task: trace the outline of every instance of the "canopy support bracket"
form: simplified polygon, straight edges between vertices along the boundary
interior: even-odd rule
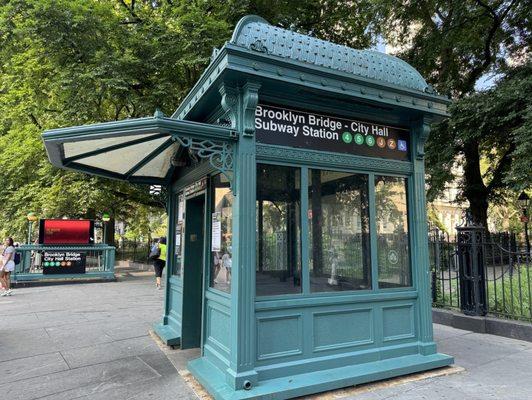
[[[187,148],[197,156],[197,157],[208,160],[209,164],[227,178],[229,182],[231,190],[235,196],[233,180],[234,175],[233,171],[234,161],[234,149],[232,144],[223,141],[203,140],[185,136],[175,135],[174,133],[173,137],[182,147]]]

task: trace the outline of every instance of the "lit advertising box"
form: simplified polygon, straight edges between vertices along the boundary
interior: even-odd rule
[[[39,239],[39,243],[46,245],[88,245],[94,243],[94,221],[88,220],[49,219],[40,219]]]

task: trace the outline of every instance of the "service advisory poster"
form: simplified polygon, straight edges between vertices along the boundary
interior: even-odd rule
[[[84,252],[74,251],[45,251],[43,255],[43,274],[82,274],[86,272],[86,255]]]
[[[221,212],[213,212],[212,215],[212,219],[211,234],[212,238],[211,247],[211,251],[216,252],[221,252]]]
[[[261,104],[257,106],[255,116],[256,141],[260,143],[294,147],[313,150],[334,152],[373,157],[385,158],[405,161],[409,160],[409,130],[401,128],[360,121],[341,118],[334,116],[318,114]]]

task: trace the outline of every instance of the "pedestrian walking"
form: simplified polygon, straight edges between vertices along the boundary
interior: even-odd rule
[[[161,237],[157,245],[157,249],[152,249],[150,256],[154,261],[154,268],[156,279],[156,286],[159,291],[161,288],[161,279],[163,270],[166,264],[167,249],[166,242],[166,237]]]
[[[11,296],[12,294],[11,284],[10,277],[11,273],[15,268],[15,260],[14,262],[15,252],[14,242],[11,237],[7,237],[4,242],[5,247],[2,253],[0,269],[0,280],[4,289],[5,289],[0,295],[1,296]]]

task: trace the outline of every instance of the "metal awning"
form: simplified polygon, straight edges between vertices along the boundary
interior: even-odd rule
[[[233,153],[232,144],[238,137],[231,128],[221,126],[169,118],[164,117],[161,112],[156,112],[154,117],[134,119],[50,130],[43,133],[43,140],[51,163],[55,166],[110,178],[128,181],[135,183],[169,184],[175,170],[180,165],[179,158],[183,153],[208,160],[216,168],[228,176],[232,166]]]

